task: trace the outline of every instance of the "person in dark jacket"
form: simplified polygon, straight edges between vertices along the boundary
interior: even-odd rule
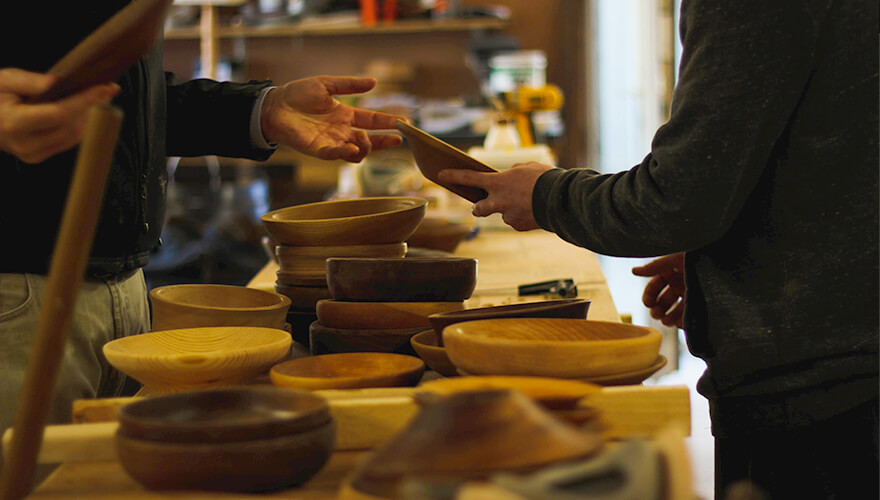
[[[634,272],[651,278],[644,300],[655,316],[675,325],[682,318],[689,350],[708,364],[696,388],[709,402],[716,445],[716,496],[737,480],[749,480],[774,498],[878,498],[878,102],[878,3],[866,0],[728,1],[684,0],[681,10],[682,61],[669,119],[655,134],[650,154],[628,171],[604,175],[588,169],[563,169],[532,163],[491,174],[448,170],[440,173],[443,182],[484,188],[489,196],[472,207],[478,217],[498,212],[515,230],[546,229],[573,243],[602,254],[625,257],[666,256]]]
[[[318,158],[359,162],[371,151],[400,145],[401,138],[394,134],[368,134],[368,130],[391,129],[398,116],[350,107],[333,96],[367,92],[377,83],[371,78],[318,76],[276,86],[270,81],[238,83],[199,79],[183,82],[163,70],[161,41],[113,84],[99,85],[49,103],[36,104],[27,100],[50,86],[54,78],[44,73],[64,54],[125,5],[129,0],[106,0],[84,4],[68,2],[15,2],[6,9],[0,37],[0,178],[0,410],[0,434],[12,424],[47,277],[48,269],[88,107],[110,102],[124,113],[86,276],[79,295],[48,423],[70,422],[73,399],[119,395],[121,381],[102,358],[101,349],[108,340],[149,331],[149,308],[142,270],[161,235],[165,212],[168,156],[216,155],[264,160],[281,144]]]

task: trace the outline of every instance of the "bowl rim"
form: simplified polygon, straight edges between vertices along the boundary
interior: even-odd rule
[[[591,304],[591,298],[569,298],[565,299],[558,299],[539,301],[514,303],[463,309],[458,311],[447,311],[430,315],[439,319],[466,317],[476,314],[496,313],[500,315],[507,314],[512,312],[523,313],[533,310],[554,310],[570,306],[586,304]],[[503,319],[501,318],[491,318],[487,317],[481,319]]]
[[[153,288],[149,292],[150,299],[162,302],[170,305],[192,309],[210,311],[251,312],[269,311],[278,310],[290,307],[292,303],[291,299],[285,295],[267,290],[242,286],[219,284],[173,284]],[[255,293],[249,292],[253,294],[274,297],[278,299],[278,303],[264,306],[244,307],[231,307],[213,306],[174,301],[162,296],[164,292],[185,288],[199,288],[232,289],[240,290],[241,289],[251,290]]]
[[[429,200],[419,197],[399,196],[382,196],[380,197],[360,197],[356,198],[324,201],[295,205],[277,209],[266,213],[261,216],[261,221],[270,223],[287,224],[319,224],[342,219],[360,219],[388,215],[413,210],[417,210],[427,206]],[[397,209],[359,215],[318,219],[305,219],[279,220],[277,217],[284,212],[295,208],[310,207],[319,205],[338,204],[344,204],[363,201],[366,200],[383,200],[410,201],[415,202],[411,205],[403,207]]]
[[[427,329],[412,336],[410,340],[413,345],[414,349],[416,344],[423,348],[434,351],[441,352],[439,351],[445,352],[446,351],[445,347],[441,346],[428,344],[423,341],[425,337],[426,338],[432,335],[435,340],[435,345],[437,338],[436,331],[433,329]]]
[[[651,343],[662,339],[662,333],[658,330],[653,328],[610,321],[606,321],[566,318],[494,318],[488,319],[458,322],[448,326],[443,330],[444,340],[455,337],[466,338],[465,342],[472,343],[511,345],[546,346],[587,346],[600,347],[604,346]],[[628,328],[641,331],[642,335],[617,339],[587,340],[564,340],[507,338],[484,335],[477,331],[471,331],[467,332],[456,330],[462,328],[469,330],[481,326],[487,322],[494,324],[501,324],[520,321],[528,321],[545,323],[594,324],[607,324],[617,326],[624,325]]]
[[[340,382],[384,379],[390,376],[397,376],[426,369],[426,363],[420,358],[404,354],[380,352],[346,352],[342,353],[332,353],[315,355],[284,361],[273,366],[270,370],[270,377],[280,377],[284,379],[319,380],[336,381]],[[293,364],[297,362],[303,363],[314,358],[331,356],[337,358],[360,358],[368,356],[373,357],[380,357],[392,359],[411,360],[413,366],[404,370],[378,372],[374,371],[367,372],[363,375],[338,376],[334,375],[325,376],[317,375],[291,375],[280,373],[276,369],[280,366]]]
[[[402,266],[407,265],[414,265],[433,264],[439,262],[454,264],[461,263],[477,265],[479,259],[470,257],[452,256],[450,257],[406,257],[402,258],[386,257],[333,257],[327,258],[328,270],[330,261],[342,263],[347,263],[353,261],[366,261],[398,264]]]

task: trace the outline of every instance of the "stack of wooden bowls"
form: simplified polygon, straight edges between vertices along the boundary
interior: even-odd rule
[[[436,313],[460,310],[464,308],[464,301],[471,296],[476,285],[477,263],[475,259],[451,257],[427,258],[407,258],[401,259],[379,258],[329,258],[326,263],[327,281],[333,299],[319,301],[316,308],[317,320],[310,326],[310,346],[312,354],[319,354],[364,351],[415,354],[410,343],[411,336],[430,327],[429,316]]]
[[[331,201],[299,205],[276,210],[263,215],[261,219],[268,233],[276,243],[275,252],[279,265],[275,290],[291,299],[292,303],[288,316],[294,340],[308,346],[308,326],[317,319],[316,308],[318,301],[332,297],[327,287],[325,260],[331,257],[359,257],[404,258],[407,248],[406,239],[416,230],[425,214],[427,201],[421,198],[403,197],[376,197]]]
[[[266,491],[290,487],[304,483],[323,467],[331,455],[335,442],[335,424],[326,401],[320,397],[305,391],[250,387],[196,391],[141,399],[120,408],[118,428],[115,441],[120,463],[130,476],[149,489],[174,490]]]

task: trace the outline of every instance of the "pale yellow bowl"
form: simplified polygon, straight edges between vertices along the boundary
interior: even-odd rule
[[[225,326],[250,326],[270,328],[283,328],[286,321],[286,316],[291,305],[291,300],[282,294],[240,286],[209,284],[181,284],[154,288],[149,293],[152,306],[152,330],[159,331],[187,328]]]
[[[475,375],[523,375],[568,378],[581,378],[627,372],[648,367],[657,360],[662,336],[658,330],[622,323],[573,319],[546,318],[506,318],[454,323],[443,330],[444,345],[453,364],[467,373]]]
[[[284,330],[258,327],[203,327],[152,332],[113,340],[103,346],[103,353],[111,365],[144,384],[144,390],[151,394],[175,392],[186,390],[242,384],[265,372],[273,365],[289,355],[292,340],[290,334]]]

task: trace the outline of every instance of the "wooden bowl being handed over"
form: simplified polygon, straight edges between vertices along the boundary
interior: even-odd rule
[[[404,242],[415,231],[425,214],[427,200],[413,197],[376,197],[320,202],[293,206],[269,212],[260,217],[271,237],[280,244],[294,246],[372,245]]]
[[[183,284],[158,287],[151,290],[149,294],[152,306],[152,330],[159,331],[187,328],[225,326],[250,326],[283,329],[291,302],[289,298],[281,294],[240,286],[209,284]]]

